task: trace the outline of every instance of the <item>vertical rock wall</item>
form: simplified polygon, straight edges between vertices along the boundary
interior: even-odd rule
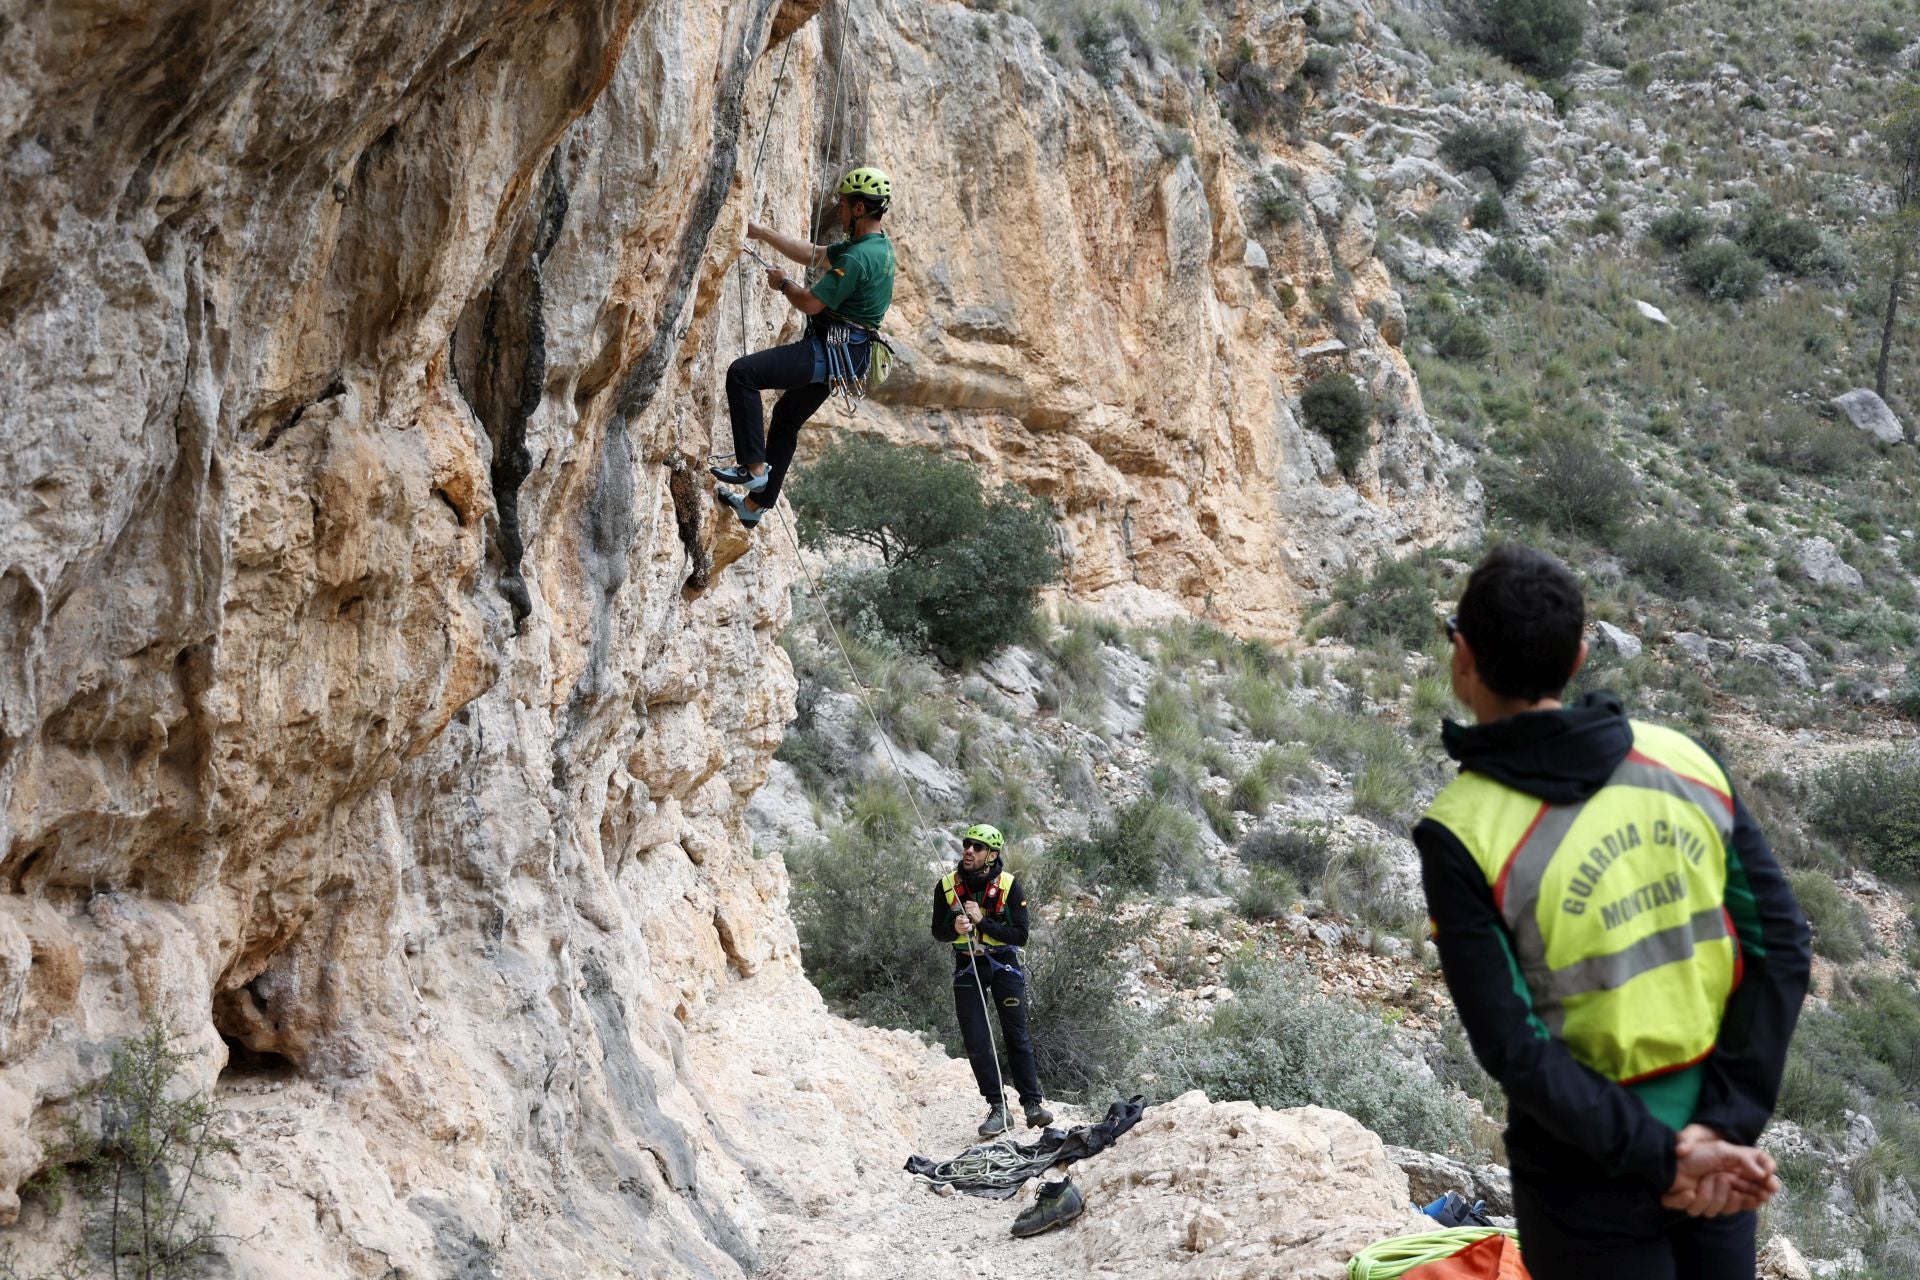
[[[713,579],[715,531],[692,480],[709,449],[710,392],[745,323],[765,332],[767,294],[738,311],[723,257],[755,192],[739,157],[743,110],[763,120],[772,88],[766,41],[809,15],[778,0],[300,5],[280,0],[4,5],[0,108],[0,415],[11,463],[0,498],[0,1217],[20,1214],[16,1189],[118,1038],[156,1014],[182,1031],[194,1085],[220,1085],[241,1149],[216,1200],[237,1275],[735,1275],[755,1259],[757,1215],[738,1153],[706,1120],[685,1065],[682,1027],[719,988],[762,974],[824,1024],[798,969],[779,860],[755,861],[739,817],[791,712],[792,677],[776,647],[791,563],[770,547]],[[797,221],[809,181],[818,34],[801,28],[759,201]],[[9,1239],[49,1251],[62,1243],[33,1202]]]

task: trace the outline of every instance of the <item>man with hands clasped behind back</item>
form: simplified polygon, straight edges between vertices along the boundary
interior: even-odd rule
[[[1628,718],[1613,695],[1594,692],[1567,706],[1560,697],[1586,657],[1584,600],[1571,574],[1550,556],[1511,544],[1493,550],[1470,577],[1456,616],[1446,619],[1454,693],[1477,723],[1444,725],[1443,744],[1462,769],[1413,831],[1442,969],[1477,1058],[1508,1095],[1507,1145],[1522,1256],[1534,1280],[1751,1280],[1755,1272],[1756,1209],[1779,1189],[1772,1158],[1754,1146],[1773,1108],[1810,969],[1809,929],[1765,840],[1716,758],[1683,733]]]

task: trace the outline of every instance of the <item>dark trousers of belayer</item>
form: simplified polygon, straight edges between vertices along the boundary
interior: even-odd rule
[[[1004,1094],[995,1092],[1002,1082],[997,1071],[979,984],[981,975],[986,979],[986,1003],[998,1011],[999,1047],[1004,1050],[1008,1068],[1003,1082],[1014,1086],[1023,1107],[1033,1107],[1043,1102],[1027,1020],[1027,982],[1024,974],[1017,968],[982,958],[956,972],[954,980],[955,1006],[964,1044],[980,1093],[990,1104],[1004,1103]]]
[[[795,452],[799,431],[829,397],[824,353],[818,339],[810,337],[737,358],[728,369],[726,387],[736,462],[742,468],[765,462],[768,466],[768,483],[764,489],[750,495],[758,509],[774,506]],[[762,393],[781,390],[768,425],[763,410]],[[863,367],[867,352],[858,347],[853,358]]]
[[[1525,1265],[1534,1280],[1753,1280],[1756,1273],[1756,1213],[1748,1212],[1712,1218],[1693,1218],[1661,1206],[1657,1195],[1640,1182],[1625,1178],[1603,1181],[1554,1182],[1515,1178],[1513,1188],[1516,1223]]]

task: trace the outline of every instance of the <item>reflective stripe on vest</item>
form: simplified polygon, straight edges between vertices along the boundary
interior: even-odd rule
[[[1712,757],[1683,734],[1632,721],[1633,748],[1598,792],[1582,803],[1553,806],[1483,775],[1465,772],[1439,795],[1427,815],[1453,832],[1481,868],[1514,941],[1514,950],[1537,1015],[1581,1062],[1617,1081],[1630,1082],[1689,1066],[1710,1053],[1739,971],[1738,942],[1724,903],[1733,809],[1729,782]]]
[[[957,907],[964,895],[960,892],[957,873],[950,871],[940,880],[940,886],[949,909]],[[995,886],[1003,910],[1014,879],[1011,873],[1002,871],[997,878]],[[999,940],[986,933],[984,922],[975,932],[982,946],[991,947],[1002,947],[1012,945]],[[959,934],[951,944],[962,949],[969,947],[969,936]]]

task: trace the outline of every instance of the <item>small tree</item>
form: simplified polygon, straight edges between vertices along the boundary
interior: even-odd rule
[[[1367,446],[1370,411],[1364,395],[1347,374],[1334,372],[1319,376],[1305,388],[1301,398],[1302,412],[1308,426],[1329,440],[1333,447],[1336,462],[1343,473],[1351,475],[1364,455]]]
[[[1565,71],[1579,52],[1584,33],[1586,0],[1486,0],[1480,14],[1481,41],[1518,67],[1551,76]]]
[[[1920,237],[1920,86],[1906,85],[1895,91],[1892,107],[1880,130],[1887,149],[1894,208],[1885,230],[1889,261],[1888,289],[1875,382],[1876,393],[1884,399],[1888,390],[1891,355],[1902,295]]]
[[[1028,631],[1038,590],[1059,576],[1049,520],[1038,502],[1009,484],[992,495],[984,491],[977,468],[918,449],[855,435],[834,445],[792,493],[803,542],[814,548],[836,538],[867,546],[879,553],[883,567],[863,603],[891,636],[926,646],[946,660],[957,663],[985,657]]]
[[[1525,127],[1516,121],[1507,121],[1497,124],[1468,123],[1452,131],[1441,143],[1440,154],[1449,165],[1462,172],[1485,169],[1502,192],[1510,191],[1523,177],[1531,163]]]

